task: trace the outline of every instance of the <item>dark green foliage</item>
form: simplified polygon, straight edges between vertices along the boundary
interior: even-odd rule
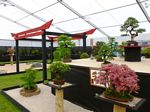
[[[60,37],[59,35],[58,42],[58,48],[56,49],[57,53],[56,57],[54,55],[54,60],[56,58],[56,61],[58,58],[58,61],[60,57],[60,59],[63,58],[70,58],[71,54],[71,46],[72,48],[75,44],[71,41],[71,37],[69,37],[65,35],[61,35]],[[58,55],[59,53],[59,57]]]
[[[95,45],[93,51],[93,56],[99,55],[98,54],[98,52],[100,48],[104,43],[105,45],[105,43],[101,41],[97,41],[96,43],[96,47]]]
[[[68,65],[64,63],[59,61],[55,61],[57,62],[53,62],[49,67],[49,70],[54,77],[54,78],[58,80],[62,80],[63,78],[63,74],[66,72],[71,70],[69,66],[70,65]]]
[[[99,50],[98,53],[99,57],[100,56],[104,63],[105,63],[109,60],[112,60],[113,58],[113,52],[110,45],[108,44],[103,44]]]
[[[23,89],[28,89],[29,90],[33,89],[37,87],[35,81],[36,77],[35,77],[37,73],[37,71],[30,68],[31,69],[27,69],[25,75],[22,77],[21,78],[24,82],[22,86],[25,88]]]
[[[130,93],[126,91],[124,92],[118,92],[113,90],[109,88],[107,88],[105,92],[105,95],[117,98],[122,99],[132,99],[133,97]]]
[[[80,58],[82,59],[91,57],[87,54],[89,53],[83,52],[85,53],[81,53]]]
[[[142,33],[145,32],[145,29],[141,28],[137,29],[139,26],[139,24],[137,23],[139,23],[137,19],[132,17],[129,17],[124,23],[121,27],[120,31],[122,31],[123,33],[123,30],[126,34],[130,34],[131,38],[131,40],[132,42],[137,35],[138,37],[138,33]]]
[[[59,47],[66,47],[64,48],[69,47],[73,47],[74,45],[75,44],[71,41],[71,37],[69,37],[65,35],[60,35],[58,39],[58,43]]]
[[[95,57],[97,61],[103,61],[102,57],[100,55],[96,55]]]
[[[57,50],[59,49],[55,50],[53,54],[54,54],[54,61],[61,61],[61,54],[59,50]]]
[[[150,47],[147,47],[142,50],[142,54],[146,55],[145,56],[145,58],[150,58]]]

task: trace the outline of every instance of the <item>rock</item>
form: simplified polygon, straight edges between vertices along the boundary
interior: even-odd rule
[[[42,64],[39,62],[33,62],[31,66],[32,67],[42,67]]]

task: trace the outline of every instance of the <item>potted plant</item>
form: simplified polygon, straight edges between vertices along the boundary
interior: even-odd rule
[[[105,43],[101,41],[97,41],[96,44],[96,46],[94,46],[93,51],[93,56],[99,55],[98,54],[98,52],[100,48],[104,43],[105,45]]]
[[[65,72],[67,72],[71,70],[69,66],[69,65],[66,64],[60,61],[56,61],[52,63],[49,67],[49,69],[52,75],[54,84],[61,85],[63,85],[65,82],[64,77],[63,77]]]
[[[100,68],[99,76],[99,80],[100,81],[96,82],[104,85],[106,89],[104,93],[104,95],[105,97],[120,101],[131,101],[133,99],[133,95],[132,97],[131,93],[135,92],[139,89],[138,82],[139,81],[138,77],[134,71],[130,69],[127,65],[108,64],[106,65],[105,65]]]
[[[37,71],[32,69],[32,68],[28,69],[27,69],[25,74],[22,78],[21,76],[21,80],[25,81],[24,82],[22,86],[24,87],[20,90],[20,94],[27,97],[39,94],[40,93],[40,89],[38,87],[35,82],[36,77],[35,77],[37,73]]]
[[[103,64],[111,63],[107,60],[112,60],[113,58],[113,52],[110,45],[108,44],[103,44],[100,48],[98,52],[99,57],[100,56],[99,60],[100,58],[103,62]]]
[[[135,46],[139,44],[135,41],[134,40],[135,37],[138,36],[138,33],[142,33],[145,32],[145,29],[141,28],[138,29],[139,25],[138,23],[139,23],[137,19],[132,17],[129,17],[124,23],[121,27],[120,31],[123,32],[123,31],[127,33],[125,34],[128,35],[129,34],[131,38],[131,40],[129,41],[127,41],[129,46]]]
[[[71,62],[71,46],[72,48],[75,44],[71,41],[71,37],[69,37],[65,35],[60,35],[58,39],[58,48],[56,50],[60,52],[62,60],[64,61],[62,62]]]
[[[15,49],[13,48],[9,48],[8,47],[7,52],[10,57],[10,64],[13,65],[13,58],[15,51]]]
[[[81,52],[80,58],[82,59],[89,58],[90,57],[88,53],[84,52],[82,54]]]

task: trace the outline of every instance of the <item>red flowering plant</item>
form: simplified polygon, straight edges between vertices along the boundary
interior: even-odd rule
[[[100,68],[99,77],[98,76],[99,80],[98,83],[102,84],[106,87],[106,91],[104,92],[104,96],[107,96],[105,97],[116,99],[120,101],[129,101],[133,99],[133,96],[130,94],[133,92],[137,92],[138,88],[139,90],[138,81],[139,81],[138,77],[134,71],[130,69],[127,65],[110,64],[106,64],[108,65],[104,65]]]

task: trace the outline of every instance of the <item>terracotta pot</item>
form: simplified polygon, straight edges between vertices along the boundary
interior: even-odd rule
[[[65,80],[59,80],[53,79],[53,83],[57,85],[61,85],[65,84]]]

